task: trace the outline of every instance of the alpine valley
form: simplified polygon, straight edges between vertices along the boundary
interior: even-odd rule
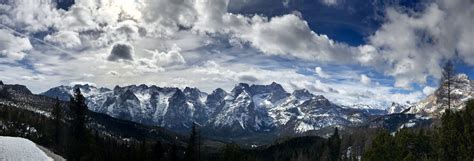
[[[182,134],[187,134],[194,123],[202,127],[204,135],[213,138],[237,139],[263,135],[276,137],[302,135],[313,133],[324,136],[333,128],[348,129],[358,127],[384,127],[393,132],[405,127],[429,126],[433,118],[437,119],[444,110],[445,101],[440,100],[438,95],[444,88],[437,89],[433,94],[417,103],[407,104],[392,103],[390,107],[372,107],[368,105],[358,104],[351,106],[344,106],[333,103],[322,95],[315,95],[304,89],[288,92],[279,84],[274,82],[268,85],[251,85],[239,82],[229,93],[219,87],[210,93],[203,92],[196,88],[187,87],[183,89],[171,87],[162,87],[142,85],[132,85],[123,87],[117,86],[111,89],[89,85],[59,86],[50,89],[40,95],[67,101],[71,98],[73,89],[79,88],[85,96],[89,110],[99,113],[105,114],[117,119],[126,120],[142,124],[161,127]],[[473,97],[474,83],[463,73],[455,77],[454,103],[459,111],[463,106],[463,102]]]

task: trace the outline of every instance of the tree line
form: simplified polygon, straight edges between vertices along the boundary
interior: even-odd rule
[[[372,161],[380,160],[391,161],[402,160],[407,161],[430,160],[449,160],[453,161],[474,160],[474,100],[471,100],[466,103],[467,104],[464,110],[455,112],[447,108],[441,118],[441,125],[434,129],[422,130],[404,129],[392,135],[383,130],[379,132],[373,141],[372,147],[367,150],[364,155],[363,160]]]

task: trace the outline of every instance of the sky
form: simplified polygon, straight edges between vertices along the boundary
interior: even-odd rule
[[[424,0],[420,1],[402,0],[369,0],[363,1],[339,0],[126,0],[0,0],[0,80],[6,83],[27,85],[34,93],[41,93],[54,86],[87,83],[102,87],[109,87],[142,84],[183,88],[187,86],[196,87],[208,93],[219,87],[229,91],[238,83],[261,84],[279,83],[289,92],[298,89],[307,89],[316,94],[324,95],[332,101],[341,105],[363,104],[386,106],[393,102],[404,103],[417,101],[432,93],[436,88],[440,77],[442,64],[448,60],[454,60],[458,71],[473,76],[474,56],[474,2],[469,0]]]

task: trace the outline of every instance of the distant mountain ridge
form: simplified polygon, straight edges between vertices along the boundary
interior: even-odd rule
[[[188,131],[194,122],[218,134],[244,135],[254,133],[277,132],[295,134],[328,127],[356,126],[366,121],[371,111],[342,107],[331,102],[322,95],[315,95],[306,90],[297,90],[291,93],[286,92],[281,85],[274,82],[268,85],[251,85],[243,83],[239,83],[229,92],[219,88],[208,94],[196,88],[187,87],[182,90],[178,88],[141,85],[133,85],[122,87],[117,86],[113,89],[99,88],[89,85],[61,86],[52,88],[40,95],[68,100],[74,88],[80,88],[86,98],[89,109],[93,111],[106,114],[116,118],[123,119],[145,124],[157,125],[177,131]]]

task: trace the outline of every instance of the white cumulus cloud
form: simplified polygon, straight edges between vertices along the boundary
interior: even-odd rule
[[[360,82],[365,85],[370,85],[372,81],[371,82],[371,78],[370,78],[366,75],[365,74],[361,74],[360,77]]]
[[[0,29],[0,60],[4,59],[16,61],[14,60],[20,60],[24,58],[26,54],[25,52],[33,48],[28,38],[20,37],[16,36],[8,30]]]
[[[82,43],[78,33],[73,31],[60,31],[51,35],[47,35],[44,39],[45,41],[50,42],[54,44],[58,45],[63,48],[77,48],[82,46]]]
[[[423,94],[428,95],[432,94],[436,89],[435,87],[425,86],[427,87],[424,87],[422,91],[423,91]]]
[[[327,73],[323,71],[321,67],[316,67],[315,70],[315,72],[319,77],[324,78],[330,78],[330,74],[329,76]]]

